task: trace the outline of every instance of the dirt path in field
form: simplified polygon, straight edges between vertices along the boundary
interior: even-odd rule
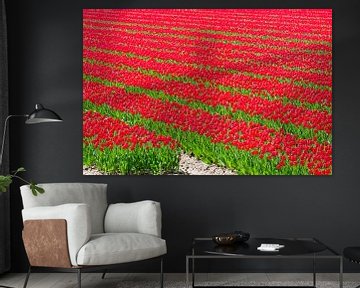
[[[83,166],[83,175],[108,175],[105,173],[97,170],[96,168],[92,167]]]
[[[182,153],[180,156],[180,164],[179,162],[180,169],[180,173],[175,175],[238,175],[234,171],[212,164],[210,165],[203,162],[192,156]],[[93,167],[87,167],[83,166],[83,175],[106,175],[106,174],[98,170]]]
[[[180,157],[180,170],[183,174],[188,175],[238,175],[234,171],[212,164],[210,165],[203,162],[192,156],[182,153]]]

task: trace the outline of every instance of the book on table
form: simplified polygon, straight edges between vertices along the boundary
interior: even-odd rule
[[[258,250],[263,251],[275,252],[284,247],[284,245],[268,243],[263,243],[258,247],[257,248]]]

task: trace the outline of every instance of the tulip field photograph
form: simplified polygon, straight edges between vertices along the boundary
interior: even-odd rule
[[[83,9],[83,175],[332,175],[332,9]]]

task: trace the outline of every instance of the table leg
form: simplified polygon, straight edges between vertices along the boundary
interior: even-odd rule
[[[195,250],[193,245],[192,252],[192,257],[193,255],[192,260],[192,287],[194,288],[195,286],[195,259],[194,254],[195,256]]]
[[[194,288],[195,286],[195,258],[192,258],[192,287]]]
[[[186,255],[186,288],[190,287],[189,286],[189,259]]]
[[[343,257],[340,257],[340,269],[339,273],[340,271],[339,276],[339,287],[342,288],[343,288]]]
[[[313,286],[316,287],[316,257],[314,253],[313,260]]]

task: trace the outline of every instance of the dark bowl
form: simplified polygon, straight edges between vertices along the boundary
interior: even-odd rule
[[[240,231],[233,231],[235,232],[223,233],[219,234],[212,237],[212,239],[216,244],[221,245],[231,245],[237,243],[242,243],[250,239],[250,235],[248,232]]]
[[[237,235],[235,234],[219,234],[221,235],[216,235],[212,237],[212,239],[216,244],[221,245],[231,245],[237,242]]]

